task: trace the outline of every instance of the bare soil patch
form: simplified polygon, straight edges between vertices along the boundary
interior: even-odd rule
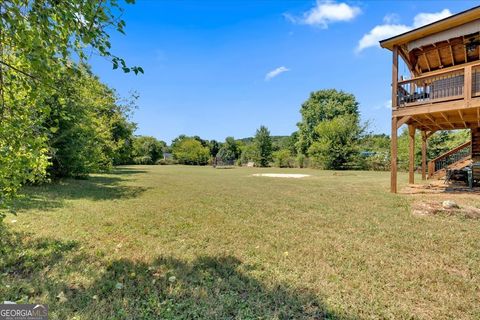
[[[261,174],[253,174],[253,176],[269,177],[280,178],[303,178],[311,176],[312,175],[306,174],[288,174],[270,173],[263,173]]]
[[[452,207],[444,204],[446,201],[418,201],[413,203],[411,207],[411,211],[413,215],[422,216],[432,216],[436,215],[449,216],[455,216],[472,219],[480,219],[480,209],[472,206],[464,206]]]

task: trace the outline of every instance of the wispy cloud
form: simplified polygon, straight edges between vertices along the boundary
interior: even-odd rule
[[[285,72],[289,71],[291,70],[283,66],[281,66],[269,72],[265,75],[265,81],[269,81],[270,80]]]
[[[322,28],[327,28],[330,23],[350,21],[352,20],[361,13],[361,9],[359,7],[351,6],[343,2],[339,3],[331,0],[318,0],[315,7],[306,12],[304,12],[302,16],[298,17],[288,14],[284,15],[286,19],[293,23],[304,24],[314,26],[318,26]]]
[[[431,23],[442,19],[452,15],[449,9],[445,9],[441,11],[433,13],[419,13],[414,17],[412,25],[398,24],[398,16],[390,14],[384,17],[384,23],[376,26],[363,36],[359,41],[355,50],[357,53],[367,48],[371,47],[378,46],[379,41],[411,30]]]

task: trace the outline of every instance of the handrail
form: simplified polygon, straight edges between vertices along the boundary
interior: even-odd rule
[[[471,145],[471,141],[468,141],[464,143],[463,144],[456,147],[437,157],[429,161],[431,162],[435,162],[441,159],[449,156],[459,151],[460,150],[470,146]]]
[[[435,158],[428,162],[428,174],[430,178],[436,173],[440,171],[445,169],[451,165],[461,160],[466,158],[471,151],[467,150],[471,148],[471,141],[468,141],[454,148]]]
[[[409,81],[420,80],[427,78],[445,74],[452,72],[463,70],[468,67],[473,67],[480,66],[480,61],[471,61],[473,62],[464,63],[459,65],[448,67],[438,70],[427,72],[422,74],[422,75],[408,79],[400,81],[398,81],[398,84],[402,84]]]
[[[409,83],[419,81],[421,80],[435,78],[439,76],[444,75],[451,73],[455,73],[464,72],[464,67],[461,67],[461,68],[446,70],[442,70],[442,72],[437,73],[428,75],[426,74],[416,77],[409,79],[398,81],[398,85],[408,84]]]

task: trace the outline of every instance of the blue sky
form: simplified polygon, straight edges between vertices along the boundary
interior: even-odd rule
[[[136,5],[125,5],[126,36],[114,33],[112,40],[114,52],[123,57],[129,64],[142,66],[146,74],[136,76],[115,71],[107,60],[95,58],[91,61],[94,73],[124,96],[134,89],[140,94],[139,107],[133,118],[138,124],[137,134],[154,136],[168,143],[179,134],[198,135],[205,139],[223,140],[227,136],[238,138],[252,136],[260,125],[266,125],[273,135],[288,135],[296,130],[296,124],[300,119],[299,108],[312,91],[329,88],[340,89],[354,94],[359,101],[362,119],[370,122],[372,132],[389,133],[390,113],[388,106],[390,97],[391,53],[377,46],[378,40],[464,10],[479,4],[474,1],[355,1],[246,0],[186,1],[137,0]]]

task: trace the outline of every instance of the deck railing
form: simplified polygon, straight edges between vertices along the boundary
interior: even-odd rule
[[[466,158],[471,155],[471,141],[469,141],[443,154],[432,160],[428,164],[428,172],[430,178],[436,173],[447,168],[449,166],[461,160]]]
[[[449,100],[462,99],[464,95],[464,71],[461,69],[434,76],[424,77],[419,77],[409,80],[400,81],[398,88],[398,106],[408,106],[430,102],[437,102]]]
[[[472,68],[472,95],[473,97],[477,97],[480,96],[480,66],[476,66]]]
[[[429,103],[433,103],[465,99],[465,83],[471,83],[471,97],[480,97],[480,62],[472,65],[464,66],[458,66],[458,68],[436,71],[431,75],[427,74],[410,79],[398,81],[397,94],[397,107],[406,107],[419,105]],[[470,74],[466,72],[467,68],[471,68],[471,77],[471,81],[465,81],[465,74]]]

